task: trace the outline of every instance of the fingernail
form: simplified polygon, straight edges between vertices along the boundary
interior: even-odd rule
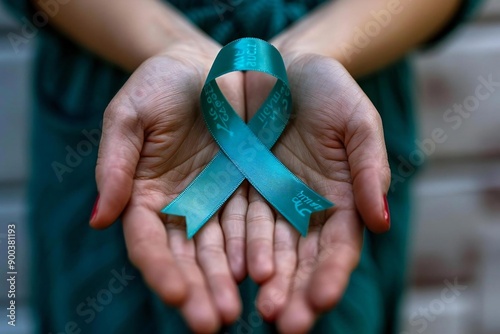
[[[95,217],[96,216],[98,211],[98,207],[100,195],[98,194],[95,201],[92,211],[90,219],[90,222],[92,222]]]
[[[391,221],[389,207],[387,197],[387,195],[385,195],[383,196],[384,200],[384,218],[388,226],[390,227]]]

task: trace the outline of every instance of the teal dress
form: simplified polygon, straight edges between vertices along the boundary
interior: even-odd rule
[[[50,27],[44,27],[40,32],[37,44],[34,85],[33,121],[31,139],[31,170],[29,186],[29,224],[32,240],[32,293],[37,332],[153,334],[189,332],[177,310],[165,306],[145,285],[140,275],[128,261],[120,223],[104,231],[93,231],[88,226],[89,215],[97,193],[94,174],[103,111],[129,75],[78,46]],[[398,312],[405,283],[410,215],[410,190],[413,174],[400,168],[398,157],[407,157],[415,148],[416,135],[412,94],[412,75],[408,60],[404,59],[358,82],[381,114],[393,177],[393,182],[388,195],[392,221],[391,231],[383,235],[366,234],[360,263],[352,275],[346,293],[337,307],[319,318],[314,328],[315,333],[396,333]],[[242,1],[176,0],[171,2],[191,20],[220,43],[224,44],[239,37],[253,36],[268,40],[324,1],[306,0],[301,1],[269,0]],[[241,317],[234,325],[224,329],[224,333],[270,333],[276,330],[272,324],[265,323],[254,308],[257,286],[249,278],[239,286],[245,307]],[[459,11],[439,38],[445,35],[468,16],[478,1],[464,1]],[[5,0],[19,18],[35,13],[28,0]]]

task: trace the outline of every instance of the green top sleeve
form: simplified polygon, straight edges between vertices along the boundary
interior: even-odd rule
[[[1,0],[15,17],[29,16],[31,20],[31,16],[34,12],[34,6],[33,6],[31,1],[29,0]]]
[[[428,48],[431,47],[445,39],[452,33],[463,23],[469,20],[473,17],[483,0],[462,0],[460,7],[451,20],[440,32],[425,44],[424,48]],[[35,12],[35,8],[30,0],[0,0],[4,2],[14,15],[19,16],[30,16]],[[178,7],[186,6],[181,1],[180,5],[177,0],[169,1],[170,2]],[[181,9],[185,9],[187,15],[192,13],[186,8],[180,8]],[[54,0],[58,7],[59,6],[58,2]],[[197,17],[200,15],[193,15]],[[199,21],[194,23],[200,23]],[[213,24],[215,22],[209,22]]]

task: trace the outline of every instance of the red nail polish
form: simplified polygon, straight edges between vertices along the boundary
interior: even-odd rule
[[[90,220],[91,222],[94,219],[97,214],[98,210],[98,206],[100,195],[98,194],[93,207]]]
[[[390,228],[391,221],[389,207],[387,197],[387,195],[385,195],[383,196],[384,200],[384,218],[387,223],[387,224]]]

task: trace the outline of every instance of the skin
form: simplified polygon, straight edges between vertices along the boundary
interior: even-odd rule
[[[262,286],[256,304],[266,319],[275,321],[281,331],[289,333],[307,332],[317,315],[332,308],[341,298],[349,277],[360,259],[363,226],[375,232],[387,231],[390,227],[384,212],[383,196],[389,187],[390,178],[380,117],[369,100],[352,78],[371,73],[391,63],[419,44],[428,40],[441,30],[458,8],[459,0],[430,1],[400,1],[404,9],[391,17],[391,23],[358,52],[346,52],[346,46],[356,46],[355,30],[374,20],[370,12],[388,9],[388,0],[340,0],[327,3],[271,41],[284,55],[292,88],[295,115],[273,150],[280,160],[307,183],[336,204],[334,208],[313,217],[309,234],[303,239],[250,187],[244,184],[216,216],[191,240],[186,240],[183,221],[157,214],[162,207],[176,197],[203,168],[218,149],[203,124],[198,104],[199,92],[213,60],[221,47],[191,24],[172,7],[154,0],[73,0],[62,6],[49,22],[64,34],[102,57],[134,74],[117,94],[104,113],[103,131],[96,170],[96,180],[100,196],[96,214],[90,223],[93,228],[105,228],[121,216],[129,257],[142,273],[146,282],[167,303],[179,307],[189,326],[196,332],[214,332],[224,323],[231,323],[238,317],[241,307],[236,285],[248,273]],[[267,95],[270,81],[267,77],[250,72],[230,74],[219,82],[224,94],[242,118],[248,120]]]
[[[377,111],[366,96],[360,93],[359,87],[339,63],[329,58],[312,54],[303,54],[287,60],[289,78],[294,99],[294,117],[273,150],[277,157],[293,172],[334,203],[334,207],[313,217],[308,235],[302,238],[295,229],[266,203],[256,191],[250,188],[247,218],[247,245],[249,274],[262,285],[257,300],[257,308],[268,321],[276,321],[280,330],[287,333],[305,333],[312,325],[317,314],[330,309],[339,301],[348,282],[350,274],[358,264],[361,251],[364,224],[389,229],[388,223],[384,218],[384,206],[375,197],[376,191],[387,192],[390,181],[390,174],[383,136],[382,124]],[[247,111],[253,111],[258,107],[256,100],[265,95],[262,75],[255,73],[246,77]]]
[[[333,58],[340,62],[354,78],[370,74],[397,60],[416,47],[432,38],[441,31],[457,11],[461,2],[460,0],[445,0],[438,3],[431,0],[414,1],[410,0],[339,0],[328,2],[288,29],[275,38],[272,42],[283,53],[313,53]],[[361,30],[365,33],[376,20],[374,14],[382,11],[389,12],[389,23],[374,36],[367,35],[370,42],[365,46],[357,42],[357,31]]]
[[[214,156],[218,149],[207,130],[200,112],[198,100],[205,72],[191,55],[180,52],[174,52],[148,60],[138,69],[109,105],[104,115],[103,131],[110,135],[102,136],[96,170],[97,184],[103,198],[99,203],[98,213],[91,225],[98,228],[105,227],[121,213],[125,239],[130,260],[141,271],[146,282],[166,303],[178,306],[189,325],[195,332],[213,332],[223,324],[234,322],[242,309],[239,297],[236,282],[246,275],[243,259],[244,245],[244,217],[247,208],[246,199],[247,188],[243,185],[228,202],[223,212],[214,216],[192,240],[186,240],[185,222],[179,217],[160,215],[160,210],[180,193]],[[229,100],[243,117],[242,93],[243,74],[237,73],[219,82]],[[233,254],[241,254],[235,258]]]

